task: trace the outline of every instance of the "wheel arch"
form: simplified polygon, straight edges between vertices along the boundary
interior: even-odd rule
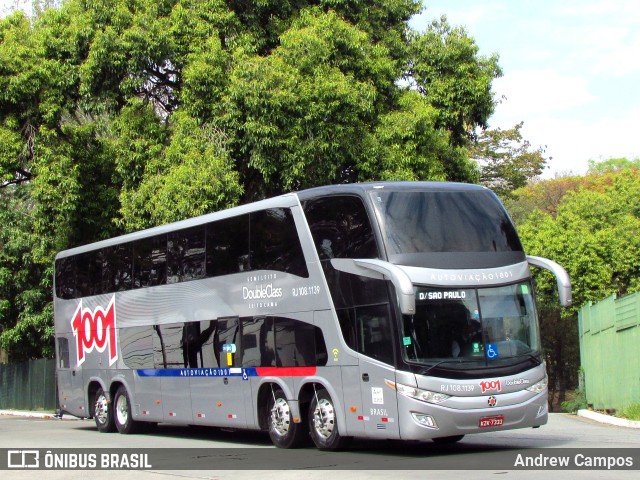
[[[346,418],[346,412],[343,405],[343,398],[336,389],[322,379],[318,378],[308,378],[303,384],[300,389],[299,396],[300,403],[305,405],[308,410],[313,397],[318,390],[323,389],[330,395],[335,410],[338,421],[338,430],[341,435],[346,436],[348,433]]]
[[[291,399],[295,398],[291,390],[286,382],[282,381],[282,379],[273,377],[266,379],[260,385],[258,392],[256,403],[256,412],[258,424],[260,430],[268,430],[268,425],[266,415],[266,410],[270,396],[271,396],[272,389],[277,388],[283,391],[287,399]]]
[[[97,377],[93,377],[87,382],[86,392],[86,396],[88,408],[87,407],[88,418],[94,418],[94,404],[96,395],[99,389],[102,389],[108,396],[108,401],[112,400],[110,391],[106,387],[102,379]]]

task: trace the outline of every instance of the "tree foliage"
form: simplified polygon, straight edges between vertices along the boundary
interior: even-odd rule
[[[0,341],[15,359],[35,356],[40,341],[46,355],[51,353],[51,282],[53,257],[57,251],[114,235],[215,210],[289,191],[321,184],[386,179],[478,181],[478,169],[467,153],[476,128],[485,127],[494,105],[490,90],[492,80],[500,74],[496,56],[481,57],[472,36],[440,19],[423,32],[411,32],[406,21],[421,8],[418,0],[367,1],[319,0],[274,1],[202,0],[69,0],[61,5],[38,9],[32,18],[18,11],[0,20],[0,182],[2,231],[0,293]]]
[[[527,254],[543,256],[555,260],[567,270],[572,281],[573,307],[561,311],[558,306],[555,278],[546,271],[535,272],[538,300],[541,311],[541,327],[552,389],[557,388],[562,402],[565,389],[575,385],[579,362],[577,310],[588,301],[597,302],[612,294],[623,295],[640,290],[640,170],[634,166],[622,170],[593,173],[583,177],[562,178],[540,182],[516,191],[513,199],[507,200],[507,207],[519,206],[517,226]],[[522,207],[528,203],[529,209]]]
[[[493,79],[502,75],[497,55],[486,57],[478,55],[478,47],[463,27],[453,27],[443,18],[432,22],[426,32],[413,34],[410,44],[410,60],[407,73],[413,79],[418,90],[437,111],[437,126],[444,128],[451,132],[453,143],[457,145],[464,145],[469,138],[473,138],[476,127],[487,128],[487,120],[493,112],[495,104],[490,87]]]
[[[519,123],[511,129],[505,130],[498,129],[492,130],[484,130],[479,137],[473,144],[470,150],[470,156],[478,161],[480,166],[480,182],[493,190],[500,196],[504,198],[515,190],[526,186],[529,180],[536,177],[542,173],[547,160],[544,156],[544,148],[532,149],[530,143],[522,137],[521,130],[523,123]]]

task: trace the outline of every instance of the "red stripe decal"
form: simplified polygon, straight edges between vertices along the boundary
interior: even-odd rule
[[[275,376],[288,377],[311,376],[316,374],[316,367],[257,367],[256,371],[259,376]]]

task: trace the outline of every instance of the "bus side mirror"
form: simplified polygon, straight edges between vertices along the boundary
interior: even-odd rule
[[[413,284],[408,275],[401,269],[395,265],[388,262],[376,259],[332,259],[331,262],[333,267],[338,270],[357,275],[374,278],[388,278],[394,286],[398,297],[397,301],[402,314],[407,315],[414,315],[416,310],[415,303],[415,294]]]
[[[561,307],[567,307],[571,305],[572,301],[571,284],[569,276],[565,269],[557,263],[546,258],[528,255],[527,258],[528,263],[537,267],[543,268],[552,272],[556,276],[560,303]]]

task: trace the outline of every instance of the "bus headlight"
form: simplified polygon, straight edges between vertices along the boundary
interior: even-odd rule
[[[526,388],[526,390],[530,391],[536,394],[542,393],[543,392],[547,390],[548,384],[548,379],[546,376],[544,379],[531,386]]]
[[[424,390],[414,387],[412,387],[386,380],[386,383],[393,388],[397,390],[397,392],[405,396],[429,403],[437,404],[441,403],[451,397],[448,395],[441,393]]]

